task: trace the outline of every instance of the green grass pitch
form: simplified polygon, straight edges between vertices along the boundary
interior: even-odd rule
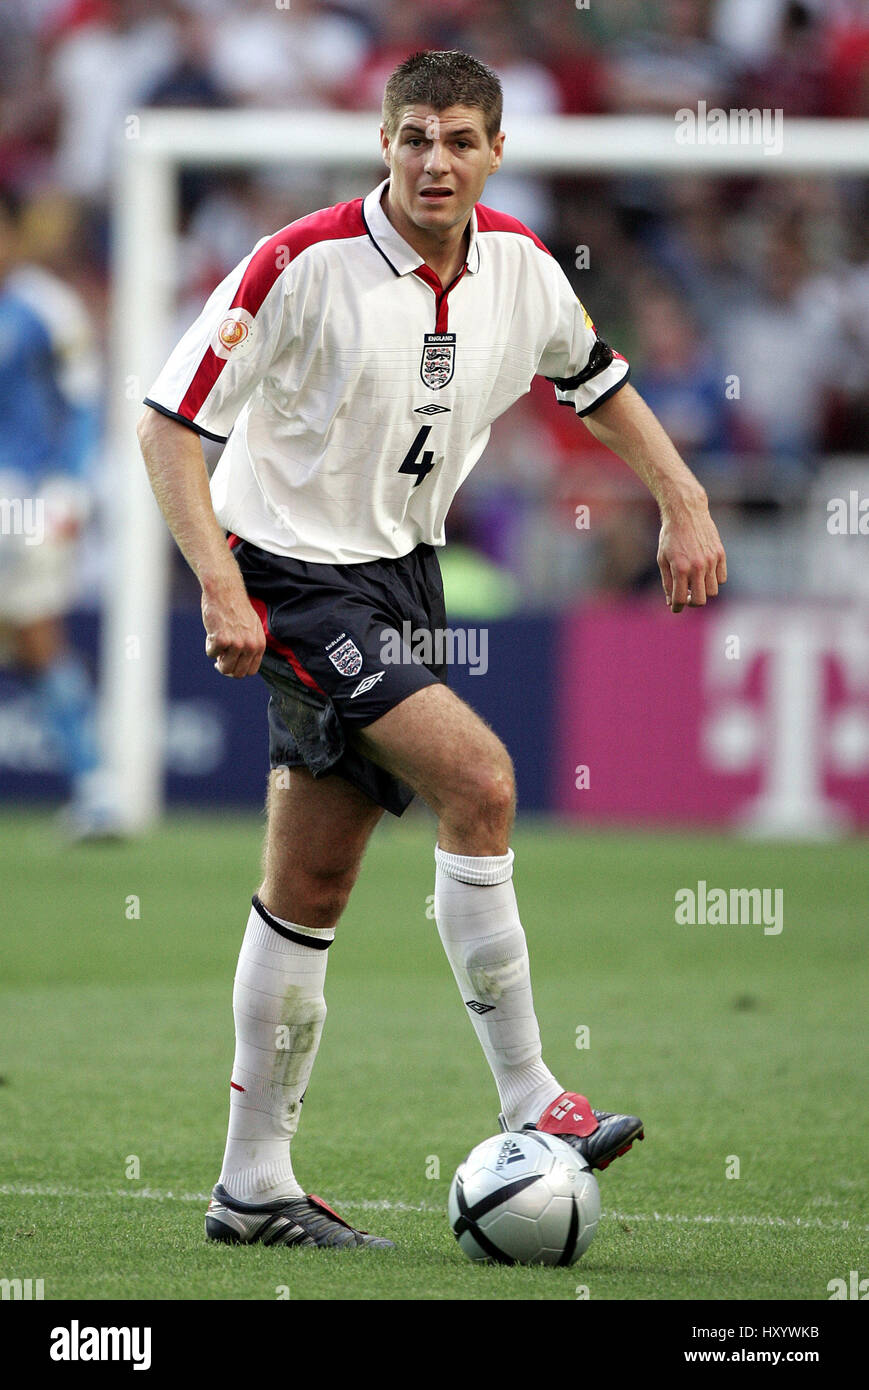
[[[293,1156],[299,1179],[358,1224],[395,1239],[397,1251],[347,1253],[211,1246],[204,1241],[203,1209],[221,1162],[232,1052],[231,980],[258,870],[261,824],[256,817],[173,818],[137,844],[63,848],[43,816],[6,813],[0,820],[0,875],[4,928],[0,1062],[0,1277],[44,1279],[45,1299],[273,1299],[554,1300],[634,1300],[829,1299],[828,1281],[868,1273],[865,930],[869,858],[858,840],[831,846],[753,845],[718,837],[580,833],[542,823],[520,825],[515,836],[517,893],[528,938],[546,1061],[566,1086],[588,1093],[594,1105],[641,1113],[647,1139],[600,1177],[604,1217],[588,1254],[570,1270],[475,1266],[464,1259],[449,1230],[444,1209],[452,1172],[473,1145],[497,1129],[498,1100],[430,919],[434,826],[426,814],[379,828],[331,954],[326,987],[329,1015]],[[756,925],[688,926],[675,923],[674,893],[703,879],[711,886],[782,888],[785,929],[775,937]]]

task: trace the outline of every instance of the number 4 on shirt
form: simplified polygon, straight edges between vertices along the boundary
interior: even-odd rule
[[[426,425],[420,428],[410,448],[398,470],[401,473],[414,475],[416,480],[413,487],[417,487],[434,467],[434,453],[430,449],[423,452],[424,446],[433,426]]]

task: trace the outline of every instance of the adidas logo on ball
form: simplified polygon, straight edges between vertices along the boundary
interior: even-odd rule
[[[514,1163],[521,1160],[526,1156],[523,1151],[513,1140],[506,1140],[503,1145],[496,1162],[496,1170],[507,1164]]]

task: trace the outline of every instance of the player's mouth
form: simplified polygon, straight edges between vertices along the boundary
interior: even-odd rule
[[[420,190],[419,196],[427,201],[433,202],[447,199],[453,196],[453,190],[446,188],[434,187],[430,187]]]

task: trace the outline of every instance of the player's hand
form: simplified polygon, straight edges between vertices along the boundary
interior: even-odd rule
[[[263,627],[251,604],[239,573],[215,588],[203,589],[202,602],[202,616],[206,634],[205,651],[221,674],[234,678],[242,678],[258,671],[266,644]]]
[[[667,603],[673,613],[680,613],[684,607],[704,607],[707,599],[716,596],[727,577],[726,555],[716,527],[711,518],[705,496],[701,495],[663,509],[657,559]]]

